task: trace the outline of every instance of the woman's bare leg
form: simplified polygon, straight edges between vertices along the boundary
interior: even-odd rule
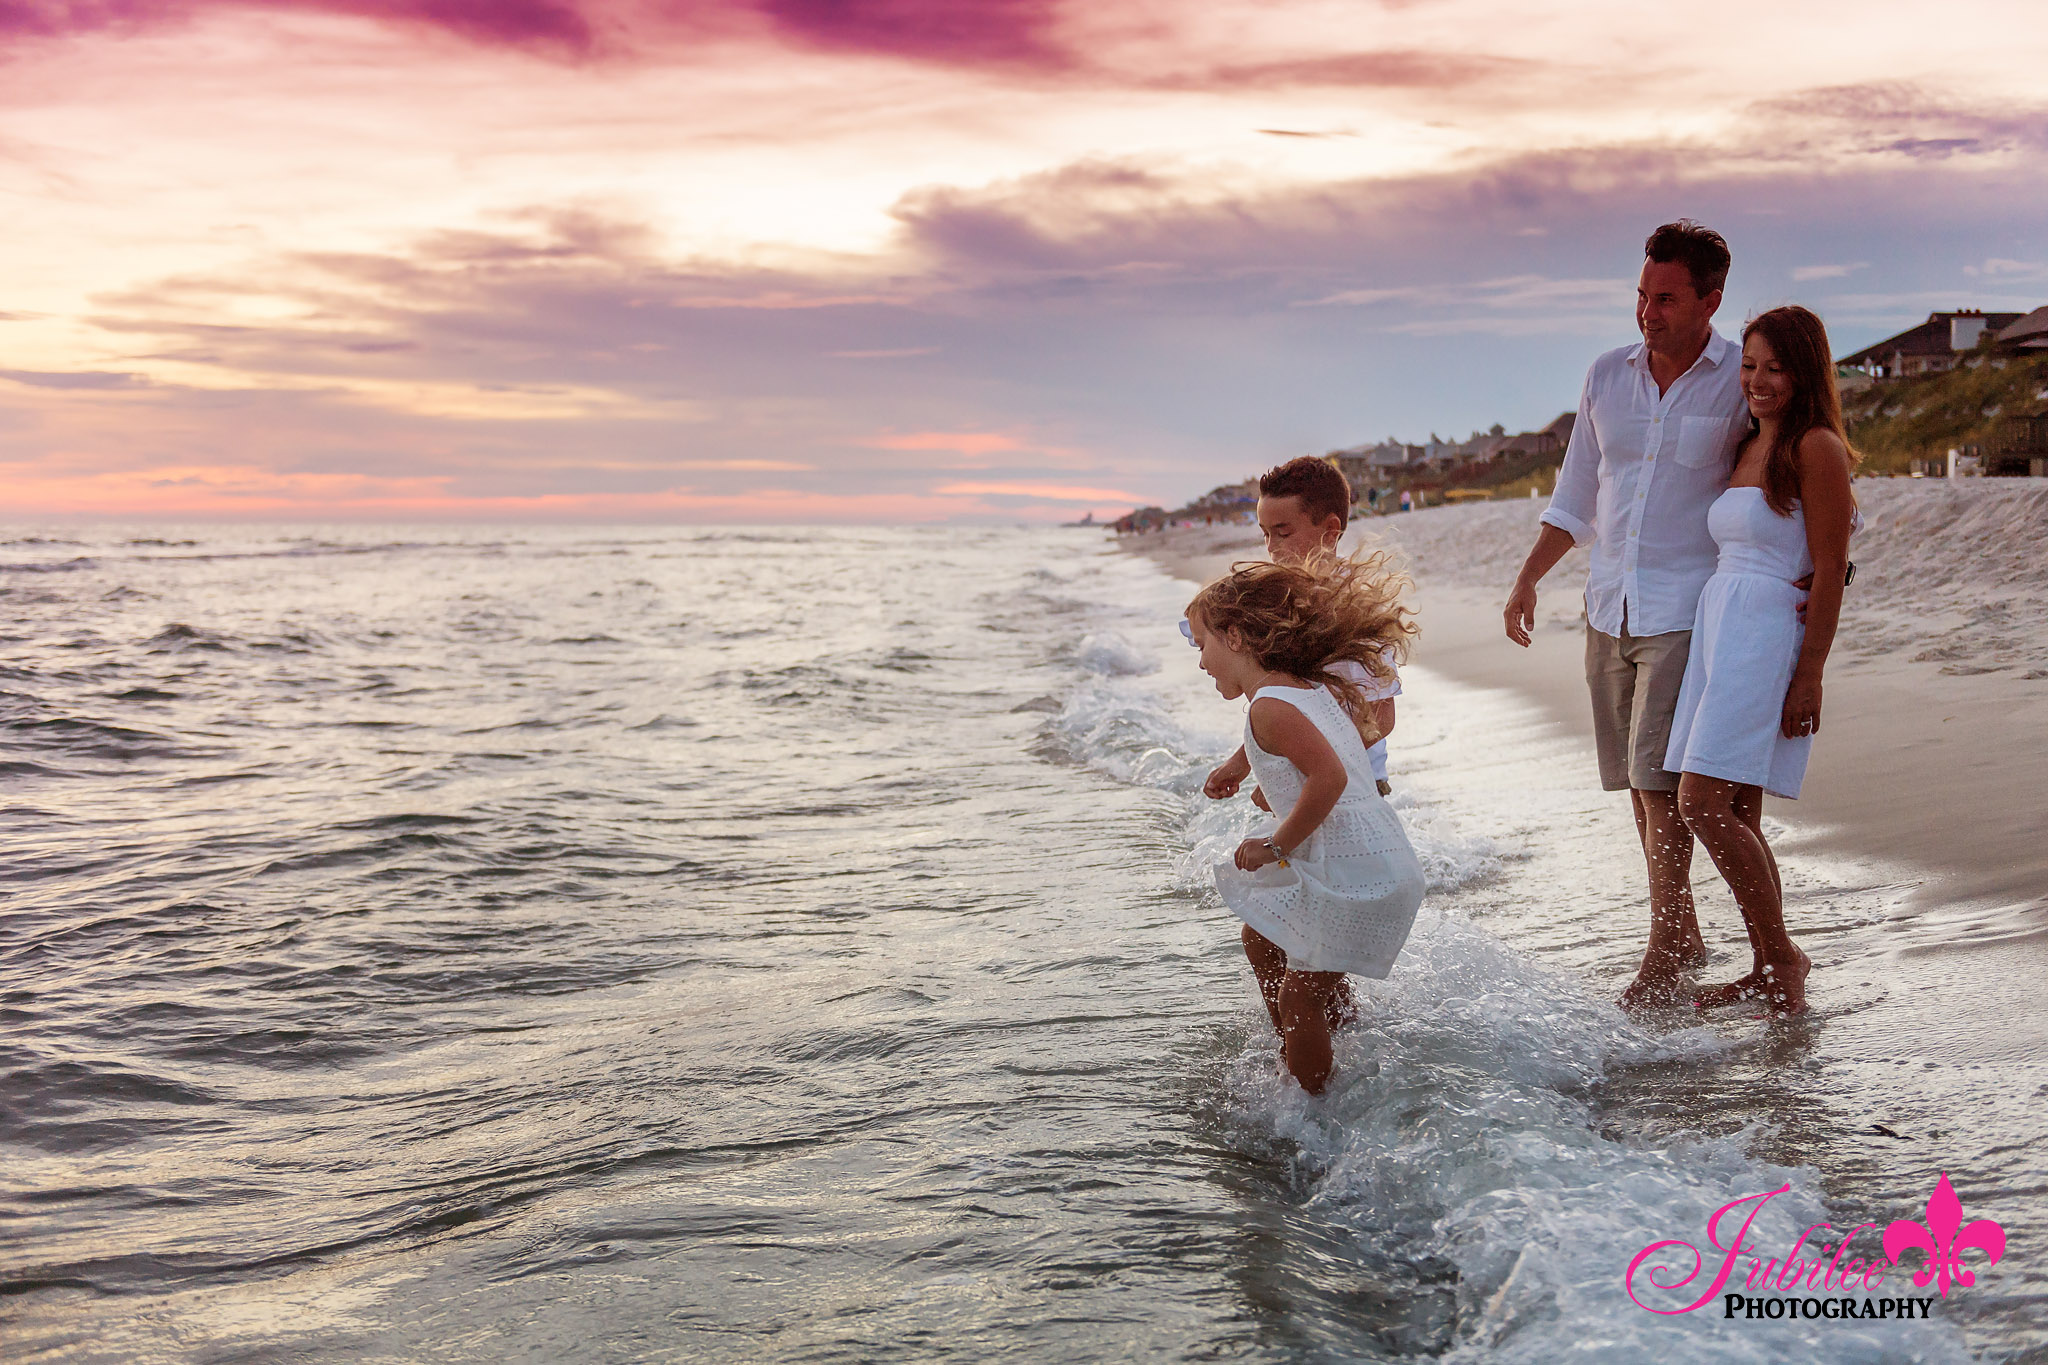
[[[1698,1007],[1709,1008],[1753,998],[1761,998],[1767,977],[1764,971],[1766,960],[1755,928],[1746,914],[1743,923],[1752,949],[1752,965],[1750,971],[1734,981],[1702,990],[1695,995],[1694,1002]],[[1778,904],[1782,906],[1782,882],[1774,856],[1761,832],[1762,790],[1759,786],[1737,785],[1732,805],[1734,815],[1753,831],[1769,860],[1772,883],[1778,894]]]
[[[1750,976],[1701,992],[1694,1001],[1704,1006],[1726,1003],[1752,995],[1763,997],[1775,1013],[1797,1013],[1805,1010],[1805,983],[1811,961],[1791,940],[1784,926],[1781,883],[1774,856],[1760,831],[1761,793],[1758,789],[1690,772],[1683,774],[1679,794],[1680,811],[1690,831],[1708,851],[1740,907],[1756,960]]]
[[[1332,972],[1306,972],[1289,970],[1282,981],[1280,996],[1284,1060],[1291,1074],[1308,1094],[1323,1094],[1333,1065],[1327,1016],[1331,995],[1343,984],[1343,974]]]

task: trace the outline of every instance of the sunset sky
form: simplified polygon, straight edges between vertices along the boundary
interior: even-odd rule
[[[1572,404],[1591,355],[1632,338],[1632,283],[1647,230],[1684,214],[1722,229],[1737,257],[1721,324],[1784,301],[1816,307],[1844,353],[1943,308],[2028,309],[2048,302],[2048,13],[2039,0],[1686,6],[1493,0],[1214,0],[974,0],[0,0],[0,467],[8,522],[43,516],[791,521],[1052,520],[1182,499],[1286,457],[1379,438],[1541,425]]]

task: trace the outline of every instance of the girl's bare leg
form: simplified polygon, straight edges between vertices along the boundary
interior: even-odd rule
[[[1287,960],[1284,952],[1248,924],[1242,927],[1241,939],[1275,1032],[1284,1035],[1280,998],[1282,982],[1287,972]]]
[[[1781,882],[1775,859],[1760,831],[1761,790],[1691,772],[1681,779],[1679,806],[1688,827],[1709,853],[1737,901],[1752,943],[1755,965],[1748,977],[1700,992],[1694,1002],[1705,1007],[1756,995],[1764,999],[1774,1013],[1800,1013],[1806,1008],[1804,984],[1812,963],[1790,939],[1783,921]]]
[[[1242,927],[1241,939],[1276,1033],[1284,1033],[1279,1004],[1281,983],[1288,969],[1285,952],[1248,925]],[[1325,1013],[1326,1026],[1331,1032],[1358,1020],[1358,1009],[1347,977],[1334,973],[1339,983],[1330,994]]]
[[[1332,1032],[1356,1022],[1359,1017],[1358,1007],[1348,977],[1337,973],[1337,982],[1329,997],[1325,1011],[1326,1026]]]
[[[1289,1071],[1308,1094],[1323,1094],[1333,1065],[1327,1014],[1333,994],[1342,986],[1343,974],[1334,972],[1305,972],[1290,970],[1285,974],[1280,992],[1284,1060]]]

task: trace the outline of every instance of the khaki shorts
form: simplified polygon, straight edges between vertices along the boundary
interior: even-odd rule
[[[1680,775],[1662,767],[1689,652],[1690,630],[1643,637],[1608,635],[1588,627],[1586,633],[1586,673],[1592,700],[1596,746],[1604,790],[1676,791]]]

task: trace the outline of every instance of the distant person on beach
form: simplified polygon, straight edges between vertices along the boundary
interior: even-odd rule
[[[1675,1000],[1707,958],[1690,886],[1692,839],[1677,798],[1681,776],[1664,765],[1701,592],[1715,568],[1718,549],[1707,525],[1708,509],[1727,487],[1738,444],[1748,428],[1738,347],[1712,328],[1731,260],[1721,235],[1687,219],[1660,226],[1648,237],[1636,295],[1636,321],[1644,340],[1599,356],[1589,370],[1565,457],[1538,536],[1504,607],[1506,633],[1518,646],[1530,644],[1540,581],[1575,544],[1592,547],[1586,590],[1586,667],[1603,788],[1629,791],[1649,877],[1650,927],[1644,958],[1620,1002],[1627,1009]]]
[[[1345,661],[1378,676],[1402,653],[1413,630],[1383,556],[1343,559],[1319,548],[1298,564],[1246,563],[1201,590],[1186,611],[1202,665],[1226,699],[1249,697],[1244,750],[1278,821],[1239,845],[1231,863],[1217,865],[1215,879],[1224,900],[1245,922],[1244,941],[1289,1072],[1311,1095],[1324,1092],[1332,1066],[1330,1034],[1349,972],[1387,977],[1424,896],[1423,872],[1398,817],[1374,786],[1365,748],[1374,737],[1371,705],[1360,686],[1332,665]]]
[[[1778,868],[1761,828],[1762,793],[1797,799],[1820,715],[1822,674],[1838,621],[1856,515],[1850,481],[1853,465],[1834,379],[1831,347],[1821,320],[1803,307],[1769,309],[1745,327],[1740,368],[1751,425],[1739,449],[1729,486],[1711,505],[1706,524],[1718,547],[1718,566],[1701,594],[1664,765],[1681,773],[1677,799],[1682,819],[1713,859],[1737,900],[1753,949],[1751,972],[1693,997],[1703,1007],[1761,998],[1774,1013],[1802,1013],[1810,961],[1786,933]],[[1803,623],[1798,619],[1801,580],[1812,583]]]

